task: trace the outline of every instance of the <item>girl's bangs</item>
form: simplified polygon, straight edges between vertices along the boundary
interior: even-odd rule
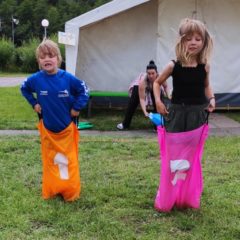
[[[49,55],[51,57],[57,56],[57,51],[53,48],[49,46],[45,45],[41,47],[40,46],[39,53],[40,57],[45,57],[43,56]]]
[[[180,33],[181,37],[183,37],[191,35],[195,33],[197,33],[201,35],[204,40],[205,36],[205,32],[204,27],[199,25],[199,24],[192,22],[190,24],[190,22],[184,26],[182,26],[181,30],[180,28]]]

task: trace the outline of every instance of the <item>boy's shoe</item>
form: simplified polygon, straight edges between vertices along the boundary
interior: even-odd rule
[[[124,128],[123,123],[119,123],[118,125],[117,123],[117,129],[120,130],[124,130]]]

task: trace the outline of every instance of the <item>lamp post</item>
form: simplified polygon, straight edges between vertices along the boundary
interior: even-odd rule
[[[2,30],[2,21],[0,16],[0,33]]]
[[[47,35],[47,28],[49,25],[49,21],[47,19],[43,19],[41,22],[42,27],[44,27],[44,39],[46,39]]]
[[[12,25],[12,41],[14,46],[15,42],[15,38],[14,40],[15,30],[15,25],[18,25],[19,24],[19,20],[13,17],[13,16],[11,17]]]

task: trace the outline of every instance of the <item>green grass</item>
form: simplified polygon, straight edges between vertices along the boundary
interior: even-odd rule
[[[21,95],[19,87],[0,87],[0,129],[37,129],[36,127],[38,120],[36,113],[33,111],[31,107],[27,102]],[[92,113],[90,118],[87,118],[87,109],[82,110],[80,117],[80,121],[90,121],[94,125],[93,129],[106,131],[107,130],[116,130],[116,125],[122,121],[125,113],[125,109],[121,110],[111,109],[112,108],[104,109],[96,109],[92,108]],[[145,118],[141,110],[139,108],[134,115],[132,120],[131,129],[135,130],[138,129],[152,129],[153,125],[151,124],[150,120]],[[223,111],[225,112],[220,112],[233,119],[240,122],[240,115],[238,111]]]
[[[203,162],[204,186],[201,209],[197,210],[190,209],[182,211],[173,210],[169,213],[159,213],[154,210],[153,204],[159,180],[159,151],[156,139],[95,137],[82,137],[79,145],[82,188],[81,198],[73,203],[64,203],[60,197],[45,202],[41,197],[41,173],[40,144],[38,136],[24,136],[12,137],[0,136],[0,223],[0,239],[8,240],[17,239],[42,239],[103,240],[118,239],[123,240],[127,239],[166,240],[176,239],[181,240],[206,240],[234,240],[240,239],[240,182],[239,175],[240,163],[239,159],[240,151],[240,137],[229,137],[221,138],[211,137],[206,144]]]
[[[37,120],[37,116],[34,112],[30,105],[27,102],[21,95],[19,88],[19,86],[15,87],[1,87],[0,90],[0,129],[36,129]]]
[[[37,115],[36,114],[31,107],[27,102],[22,96],[20,92],[19,87],[0,87],[0,129],[36,129],[36,125],[38,121]],[[102,130],[115,130],[117,124],[123,120],[125,110],[120,110],[106,109],[102,110],[92,109],[92,117],[88,119],[86,116],[86,109],[81,112],[80,121],[90,121],[94,125],[93,129]],[[136,112],[133,118],[131,129],[141,129],[152,128],[152,125],[149,120],[145,118],[140,110]]]
[[[125,109],[121,110],[107,109],[93,109],[92,112],[93,112],[91,118],[87,119],[85,116],[87,115],[83,113],[81,116],[80,121],[83,120],[90,121],[94,126],[93,130],[94,129],[106,131],[107,130],[116,130],[116,125],[121,122],[123,121],[125,113]],[[137,110],[133,117],[132,122],[130,128],[131,130],[146,129],[153,129],[153,125],[150,121],[150,120],[145,117],[140,109],[138,110]]]
[[[239,111],[229,111],[225,112],[225,115],[230,118],[238,122],[240,122],[240,115]]]
[[[82,137],[80,145],[80,158],[82,189],[81,199],[73,203],[64,203],[60,197],[47,201],[41,200],[41,161],[39,149],[40,142],[38,136],[20,136],[12,137],[0,136],[0,239],[8,240],[17,239],[75,239],[79,240],[137,239],[156,240],[187,239],[234,240],[240,239],[240,186],[239,173],[240,137],[210,138],[207,142],[204,155],[203,163],[204,183],[205,187],[202,197],[202,205],[200,210],[194,210],[190,209],[183,211],[174,210],[170,213],[159,213],[154,210],[153,204],[159,180],[159,151],[156,139],[95,137]],[[30,106],[21,95],[18,87],[11,87],[7,88],[0,88],[0,129],[36,129],[37,117]],[[93,109],[91,119],[86,119],[86,111],[82,112],[80,121],[89,121],[94,124],[94,129],[103,130],[115,130],[117,123],[121,122],[124,116],[124,110],[117,111],[112,109],[102,110]],[[139,110],[134,116],[131,129],[153,128],[151,124]],[[234,115],[239,122],[239,115],[236,111]]]
[[[24,77],[29,75],[29,73],[19,73],[5,72],[1,72],[0,70],[0,77]]]

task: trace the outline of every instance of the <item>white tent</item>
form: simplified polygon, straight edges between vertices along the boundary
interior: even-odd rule
[[[141,72],[145,71],[146,66],[151,59],[155,60],[160,71],[175,56],[174,51],[175,42],[177,37],[177,31],[180,20],[186,17],[194,17],[204,22],[207,26],[214,38],[214,52],[211,67],[211,81],[213,89],[217,96],[218,107],[240,107],[240,75],[239,71],[240,65],[240,28],[238,28],[240,8],[240,0],[176,0],[114,0],[102,6],[77,17],[65,23],[65,32],[74,36],[75,43],[72,45],[66,45],[66,70],[85,80],[92,91],[111,92],[120,92],[127,91],[129,84]]]

